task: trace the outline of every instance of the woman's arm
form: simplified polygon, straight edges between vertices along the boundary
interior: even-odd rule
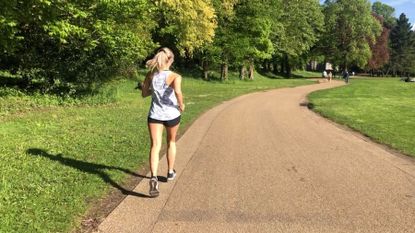
[[[146,97],[151,95],[151,89],[150,91],[151,81],[151,73],[149,73],[151,72],[147,73],[146,77],[142,85],[142,97]]]
[[[180,111],[183,112],[185,108],[185,105],[183,101],[183,96],[181,88],[181,84],[182,78],[180,75],[176,74],[175,73],[176,78],[175,76],[173,83],[173,88],[175,92],[176,97],[178,101]]]

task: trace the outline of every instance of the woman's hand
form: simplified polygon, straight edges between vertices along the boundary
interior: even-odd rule
[[[179,108],[180,112],[183,112],[185,109],[185,104],[181,104],[180,106],[179,104]]]

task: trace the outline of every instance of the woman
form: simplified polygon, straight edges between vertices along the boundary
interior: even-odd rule
[[[157,197],[159,194],[159,187],[157,175],[160,149],[161,149],[163,129],[165,126],[167,133],[167,159],[168,167],[167,180],[173,180],[177,174],[174,169],[174,165],[176,154],[176,137],[180,122],[181,114],[185,108],[181,87],[182,76],[169,70],[174,60],[174,55],[170,49],[166,48],[158,50],[156,55],[145,64],[149,70],[142,86],[142,96],[145,97],[151,95],[152,99],[148,117],[148,125],[151,141],[151,146],[149,158],[150,162],[151,177],[150,182],[150,197]]]

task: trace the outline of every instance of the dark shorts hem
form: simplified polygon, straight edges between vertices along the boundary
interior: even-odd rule
[[[181,119],[181,116],[178,117],[174,119],[165,121],[161,120],[154,119],[150,117],[148,117],[148,123],[155,123],[162,124],[166,127],[173,127],[179,124]]]

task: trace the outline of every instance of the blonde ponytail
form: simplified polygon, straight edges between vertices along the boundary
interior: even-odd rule
[[[162,70],[167,68],[168,64],[174,60],[174,55],[172,51],[169,48],[165,47],[163,48],[161,48],[154,57],[146,62],[146,65],[152,74],[153,73],[157,71],[162,71]]]

